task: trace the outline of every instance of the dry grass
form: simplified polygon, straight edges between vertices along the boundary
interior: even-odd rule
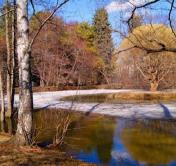
[[[9,134],[5,133],[0,133],[0,143],[2,143],[10,140],[11,136]]]
[[[109,93],[95,94],[81,95],[77,95],[69,96],[61,98],[61,100],[68,101],[89,102],[88,103],[94,102],[103,103],[129,103],[148,102],[152,102],[165,101],[167,102],[172,101],[176,101],[176,91],[161,91],[155,92],[135,90],[130,90],[128,91],[121,91],[114,93]]]
[[[0,144],[0,165],[3,166],[47,166],[88,166],[92,164],[81,163],[83,162],[73,160],[71,157],[62,152],[61,152],[57,149],[52,149],[54,150],[48,149],[43,149],[36,147],[15,147],[13,144],[7,143],[3,144]]]
[[[60,152],[58,148],[54,147],[51,149],[52,148],[47,148],[43,149],[38,147],[18,147],[14,145],[13,140],[14,140],[13,137],[8,134],[4,133],[0,133],[0,165],[3,166],[59,166],[90,166],[92,165],[93,166],[93,164],[89,164],[74,160],[71,156],[69,156],[65,153],[64,152]]]
[[[81,90],[96,89],[119,89],[123,86],[115,84],[106,85],[108,84],[105,84],[101,85],[96,85],[80,86],[62,86],[58,87],[54,86],[47,86],[43,87],[37,86],[33,87],[33,92],[41,92],[54,91],[69,90],[75,90],[79,89]],[[17,88],[15,90],[17,94],[19,91],[19,89]]]
[[[144,91],[133,91],[129,92],[121,92],[113,94],[110,94],[109,93],[108,98],[114,99],[135,100],[176,100],[176,92],[172,92],[160,91],[156,92]]]

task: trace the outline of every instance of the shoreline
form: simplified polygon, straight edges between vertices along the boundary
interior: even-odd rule
[[[85,95],[100,94],[104,94],[117,95],[118,93],[133,94],[135,93],[144,94],[144,92],[147,94],[161,94],[166,93],[166,94],[170,93],[175,95],[176,94],[176,90],[175,90],[171,92],[166,91],[156,92],[151,92],[139,90],[126,90],[104,89],[93,89],[91,90],[68,90],[64,91],[46,92],[40,92],[34,93],[33,97],[34,99],[34,109],[64,109],[81,112],[86,113],[91,113],[99,114],[108,115],[116,117],[131,118],[165,118],[169,119],[176,118],[176,102],[162,103],[164,102],[152,103],[145,103],[141,101],[142,102],[134,103],[128,103],[129,98],[126,103],[83,103],[67,101],[61,101],[61,97],[62,98],[75,95]],[[15,104],[17,108],[18,102],[18,95],[16,95],[15,98]]]

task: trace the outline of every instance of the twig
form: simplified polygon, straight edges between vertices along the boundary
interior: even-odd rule
[[[31,48],[38,35],[44,26],[53,16],[59,8],[60,8],[70,0],[65,0],[60,4],[58,5],[57,3],[57,5],[50,15],[45,19],[38,29],[30,43],[29,48],[30,51],[31,49]]]

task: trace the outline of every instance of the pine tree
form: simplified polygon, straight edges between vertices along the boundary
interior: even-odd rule
[[[103,8],[101,8],[97,10],[94,17],[93,22],[95,36],[94,37],[94,43],[95,47],[97,50],[98,55],[103,59],[105,66],[110,65],[111,59],[113,48],[113,46],[111,34],[111,28],[108,19],[108,15],[107,11]]]

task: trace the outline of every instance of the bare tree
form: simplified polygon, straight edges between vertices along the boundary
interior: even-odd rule
[[[175,43],[173,34],[171,29],[166,27],[166,26],[160,24],[156,25],[148,24],[150,25],[144,25],[137,28],[133,30],[133,32],[129,34],[129,36],[123,40],[118,50],[118,51],[122,53],[121,56],[119,53],[119,58],[118,62],[120,66],[120,64],[124,64],[132,67],[130,70],[132,74],[130,75],[134,76],[138,69],[144,80],[150,83],[150,90],[152,91],[156,91],[159,85],[163,80],[167,78],[168,74],[172,72],[175,69],[176,65],[175,67],[176,62],[175,53],[169,52],[153,52],[149,54],[146,51],[133,46],[138,46],[140,47],[156,49],[160,46],[158,46],[158,41],[163,42],[166,46],[170,47],[174,47]]]
[[[7,63],[6,70],[7,68],[7,73],[6,77],[7,75],[6,81],[7,79],[7,88],[6,86],[7,92],[7,109],[6,116],[11,117],[12,113],[12,92],[11,94],[12,90],[12,62],[11,45],[11,36],[10,34],[11,30],[10,23],[11,25],[10,21],[10,17],[12,13],[10,12],[9,14],[8,12],[10,9],[10,5],[8,0],[3,1],[6,3],[4,5],[5,9],[5,13],[8,13],[5,16],[5,23],[6,35],[6,39],[7,55]]]
[[[155,9],[154,5],[159,6],[159,3],[163,3],[164,2],[168,4],[163,4],[165,5],[161,10],[166,11],[167,13],[167,20],[164,20],[163,25],[168,19],[168,25],[169,25],[174,36],[176,37],[176,35],[173,24],[172,14],[174,9],[176,9],[175,4],[175,0],[164,0],[166,1],[158,0],[150,0],[152,1],[139,2],[139,4],[135,4],[131,3],[132,7],[132,9],[130,15],[130,16],[126,22],[129,28],[130,28],[130,23],[134,18],[137,12],[138,11],[144,9]],[[147,54],[161,52],[176,52],[176,47],[171,47],[161,41],[155,41],[158,46],[157,48],[147,47],[145,47],[141,45],[133,45],[133,47],[128,49],[137,48],[138,48],[142,50],[145,50]],[[126,35],[118,31],[123,37],[126,37]],[[165,7],[165,6],[169,6],[169,8]],[[132,29],[129,31],[132,32]],[[145,20],[145,15],[144,18]],[[156,10],[158,10],[157,8]],[[151,42],[153,42],[152,40]]]
[[[18,122],[16,136],[17,142],[20,144],[30,144],[31,137],[32,123],[32,110],[33,108],[32,91],[31,76],[30,65],[29,38],[29,25],[27,11],[28,0],[17,0],[17,28],[18,32],[17,47],[18,58],[19,72],[19,90],[20,88],[19,95],[19,103],[18,118]]]
[[[16,24],[17,26],[16,18],[17,20],[16,15],[16,0],[13,0],[13,5],[12,9],[13,7],[12,16],[12,23],[11,28],[12,30],[11,34],[12,32],[12,37],[11,41],[12,47],[11,51],[12,49],[11,55],[12,53],[11,58],[12,58],[11,61],[11,107],[12,109],[10,113],[11,113],[11,118],[14,114],[14,103],[15,87],[15,80],[16,76],[17,64],[17,53],[16,42],[17,38],[16,33],[17,33],[17,29]]]
[[[157,91],[158,89],[158,87],[161,81],[163,81],[168,74],[174,69],[175,69],[174,57],[171,55],[166,55],[163,53],[158,53],[158,55],[156,55],[150,54],[152,55],[142,57],[140,61],[138,62],[136,62],[136,66],[138,70],[139,70],[142,75],[144,79],[150,83],[150,90],[153,91]]]
[[[3,25],[4,25],[4,21],[2,20],[0,20],[1,28],[0,26],[1,30],[0,31],[3,33],[0,33],[0,92],[1,104],[0,102],[1,106],[1,116],[0,120],[3,121],[5,120],[5,108],[4,93],[4,78],[5,74],[3,73],[5,73],[4,68],[5,63],[3,62],[5,62],[4,57],[6,53],[6,46],[4,41],[5,37]]]
[[[1,120],[0,118],[1,121],[5,121],[5,108],[4,93],[3,78],[4,74],[3,76],[4,70],[3,69],[3,65],[2,54],[1,57],[0,62],[1,60],[0,69],[0,90],[1,104]]]
[[[52,13],[42,22],[38,30],[31,41],[30,43],[29,38],[29,29],[28,10],[28,0],[17,0],[17,33],[18,31],[17,46],[18,61],[19,71],[19,101],[18,118],[18,122],[16,136],[16,142],[22,145],[25,144],[29,144],[31,143],[32,129],[32,112],[33,106],[32,89],[31,74],[30,57],[31,51],[31,47],[38,35],[46,23],[50,20],[57,10],[63,6],[63,5],[69,1],[70,0],[65,0],[61,3],[57,2],[55,8],[54,8]],[[29,1],[33,4],[33,0]]]

